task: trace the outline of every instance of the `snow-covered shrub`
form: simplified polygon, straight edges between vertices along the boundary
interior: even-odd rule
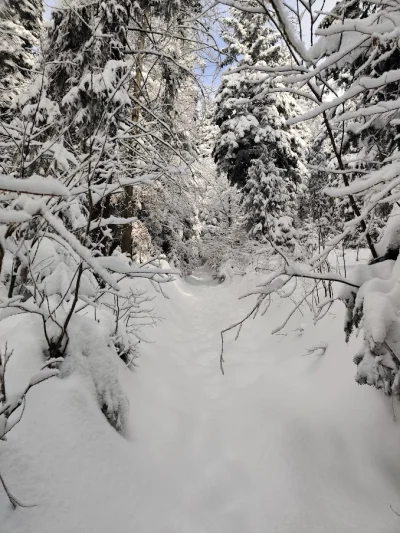
[[[272,236],[275,243],[279,246],[284,246],[288,248],[294,249],[296,242],[297,233],[293,225],[293,219],[288,216],[284,216],[279,218],[276,222],[274,227],[272,231]]]
[[[247,233],[244,227],[244,219],[242,206],[240,205],[241,195],[237,188],[230,186],[225,176],[217,173],[214,165],[209,167],[212,181],[205,181],[204,186],[200,193],[199,204],[199,240],[198,244],[200,260],[217,271],[230,259],[236,262],[232,257],[237,257],[247,240]]]
[[[166,183],[156,183],[156,184],[143,187],[138,187],[132,192],[131,203],[131,213],[136,219],[132,226],[132,258],[140,263],[145,263],[152,257],[165,256],[171,266],[185,273],[190,273],[199,263],[197,244],[196,225],[197,221],[193,195],[181,189],[178,185]]]
[[[348,280],[352,282],[354,286],[344,286],[339,293],[340,299],[345,303],[347,310],[345,329],[347,341],[356,329],[362,329],[363,343],[354,359],[358,367],[356,379],[361,384],[366,383],[384,391],[388,395],[395,394],[400,400],[400,355],[398,346],[400,342],[400,325],[398,317],[400,306],[400,294],[398,289],[399,261],[396,257],[400,244],[399,208],[396,208],[381,240],[376,246],[377,251],[384,260],[360,265],[352,269],[348,275]]]

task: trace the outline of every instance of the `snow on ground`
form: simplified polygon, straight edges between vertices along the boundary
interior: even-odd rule
[[[157,310],[166,319],[150,333],[156,343],[140,345],[142,356],[134,373],[120,368],[121,379],[130,401],[130,433],[125,440],[104,419],[83,376],[74,375],[62,380],[54,378],[30,391],[24,420],[11,432],[7,443],[0,443],[0,469],[11,490],[21,501],[38,505],[34,508],[12,510],[0,490],[0,533],[219,533],[399,533],[400,519],[391,511],[390,505],[400,511],[400,421],[394,421],[392,402],[370,387],[359,387],[353,379],[356,368],[352,362],[355,346],[344,345],[342,305],[336,304],[324,321],[313,327],[305,306],[284,329],[286,335],[270,336],[270,331],[283,320],[293,304],[288,300],[276,301],[266,315],[246,324],[237,342],[232,334],[227,336],[225,377],[219,371],[220,330],[244,315],[252,301],[236,299],[256,283],[250,275],[217,284],[205,270],[186,280],[178,280],[164,288],[170,299],[157,296]],[[7,319],[7,338],[10,346],[16,346],[27,362],[20,374],[31,375],[37,370],[39,346],[21,341],[22,331],[28,340],[30,331],[39,325],[34,318],[20,319]],[[323,341],[329,343],[325,356],[305,355],[307,349]],[[302,337],[297,330],[301,324],[306,326]],[[0,344],[4,344],[5,335],[3,322]]]

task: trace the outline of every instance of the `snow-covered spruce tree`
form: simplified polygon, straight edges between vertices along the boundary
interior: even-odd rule
[[[94,2],[80,1],[73,9],[56,11],[48,45],[45,51],[47,62],[56,64],[48,74],[50,95],[60,104],[66,124],[68,143],[81,153],[98,153],[94,178],[98,185],[112,184],[133,176],[138,184],[171,177],[170,172],[178,179],[180,172],[175,166],[183,164],[180,141],[167,119],[171,113],[162,110],[171,108],[173,97],[170,78],[163,76],[169,62],[180,71],[185,71],[169,53],[168,46],[159,36],[162,25],[171,25],[177,16],[175,7],[167,10],[156,2]],[[139,216],[132,205],[137,193],[131,185],[126,185],[124,197],[106,195],[95,207],[94,217],[118,215],[128,220]],[[92,233],[98,246],[112,250],[121,243],[122,251],[130,256],[132,252],[132,227],[128,222],[124,231],[117,230],[111,232],[100,228]],[[154,75],[165,80],[161,86],[151,88]],[[178,76],[172,76],[178,86]]]
[[[302,191],[302,182],[307,173],[304,163],[307,150],[307,129],[302,126],[290,128],[286,124],[286,120],[300,112],[300,107],[295,98],[284,93],[269,94],[268,89],[272,86],[279,87],[279,80],[271,80],[259,72],[251,72],[242,68],[246,65],[273,68],[285,63],[289,57],[277,34],[269,27],[267,17],[261,14],[251,15],[233,10],[230,18],[225,20],[223,36],[226,43],[226,63],[235,67],[233,71],[227,73],[224,77],[216,99],[217,104],[215,120],[220,129],[213,154],[220,172],[226,173],[230,182],[239,186],[243,192],[244,204],[247,215],[247,228],[253,236],[267,234],[281,243],[290,242],[292,233],[289,229],[297,215],[298,198]],[[278,229],[278,220],[283,228],[284,232]]]
[[[0,0],[0,114],[5,113],[8,109],[12,100],[19,88],[29,77],[34,64],[34,49],[38,47],[43,18],[43,0]]]
[[[311,104],[322,104],[326,99],[338,96],[337,87],[327,79],[326,73],[336,61],[340,61],[344,58],[359,54],[366,42],[360,38],[356,44],[352,43],[346,51],[344,46],[339,55],[317,66],[317,62],[312,53],[306,50],[304,43],[305,34],[310,43],[314,43],[317,24],[321,15],[313,10],[315,6],[309,5],[296,6],[289,15],[285,9],[281,9],[278,0],[271,0],[270,5],[264,0],[260,0],[256,5],[250,0],[218,0],[221,5],[233,6],[241,12],[254,14],[263,14],[269,19],[272,26],[277,29],[290,54],[291,60],[287,64],[271,68],[267,66],[250,65],[242,67],[251,72],[261,72],[272,82],[268,91],[271,95],[284,90],[291,94],[304,98]],[[338,167],[338,173],[346,187],[351,182],[349,169],[346,168],[342,153],[342,141],[335,136],[336,127],[332,119],[330,106],[325,103],[325,107],[321,112],[321,118],[330,146]],[[349,191],[348,198],[353,217],[357,221],[373,256],[378,257],[369,231],[368,225],[361,215],[360,207],[357,200],[353,194]],[[337,40],[331,43],[332,49],[336,48],[343,40],[334,29]],[[273,82],[279,74],[283,86],[277,88],[273,87]],[[298,124],[302,121],[289,119],[288,124]],[[317,116],[310,112],[305,114],[309,118]],[[303,24],[308,18],[310,25]],[[351,233],[347,230],[346,237]],[[345,42],[349,44],[347,37]],[[320,52],[316,51],[317,57]]]

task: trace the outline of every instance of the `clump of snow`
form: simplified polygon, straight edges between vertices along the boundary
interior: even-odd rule
[[[383,256],[388,250],[400,250],[400,207],[396,204],[395,204],[388,219],[385,229],[382,236],[380,240],[376,245],[376,250],[379,256]]]
[[[27,179],[18,179],[6,175],[0,174],[0,190],[10,191],[22,193],[27,193],[36,195],[69,196],[69,189],[63,185],[60,181],[51,177],[45,177],[38,175],[33,175]]]
[[[68,302],[72,296],[76,292],[77,278],[77,272],[72,270],[70,267],[65,264],[60,262],[49,276],[46,277],[42,284],[40,284],[38,288],[43,290],[48,297],[50,297],[56,294],[62,296]],[[96,290],[94,286],[90,281],[88,276],[82,276],[78,291],[79,296],[85,295],[93,298],[96,294]]]
[[[69,326],[69,340],[66,357],[61,369],[61,378],[73,373],[77,373],[83,377],[92,391],[96,398],[101,410],[109,422],[118,432],[122,433],[126,432],[129,406],[126,396],[120,385],[118,374],[118,357],[115,348],[106,332],[103,332],[99,325],[91,319],[79,316],[74,316]]]

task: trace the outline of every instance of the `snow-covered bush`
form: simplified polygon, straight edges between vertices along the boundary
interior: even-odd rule
[[[381,239],[376,248],[380,256],[387,259],[367,264],[362,264],[352,269],[348,276],[348,280],[352,282],[354,286],[344,286],[339,293],[339,298],[345,303],[347,310],[345,329],[347,341],[356,329],[362,329],[363,343],[354,359],[358,367],[356,379],[361,384],[366,383],[384,391],[388,395],[395,394],[400,400],[400,385],[399,330],[398,311],[400,307],[400,298],[398,292],[398,275],[399,263],[396,257],[400,243],[399,208],[396,207]]]
[[[205,184],[200,204],[199,212],[200,232],[199,252],[201,260],[217,270],[230,257],[234,255],[247,239],[243,221],[243,211],[240,204],[241,195],[237,189],[229,185],[227,179],[222,175],[217,175],[213,168],[213,182]]]

